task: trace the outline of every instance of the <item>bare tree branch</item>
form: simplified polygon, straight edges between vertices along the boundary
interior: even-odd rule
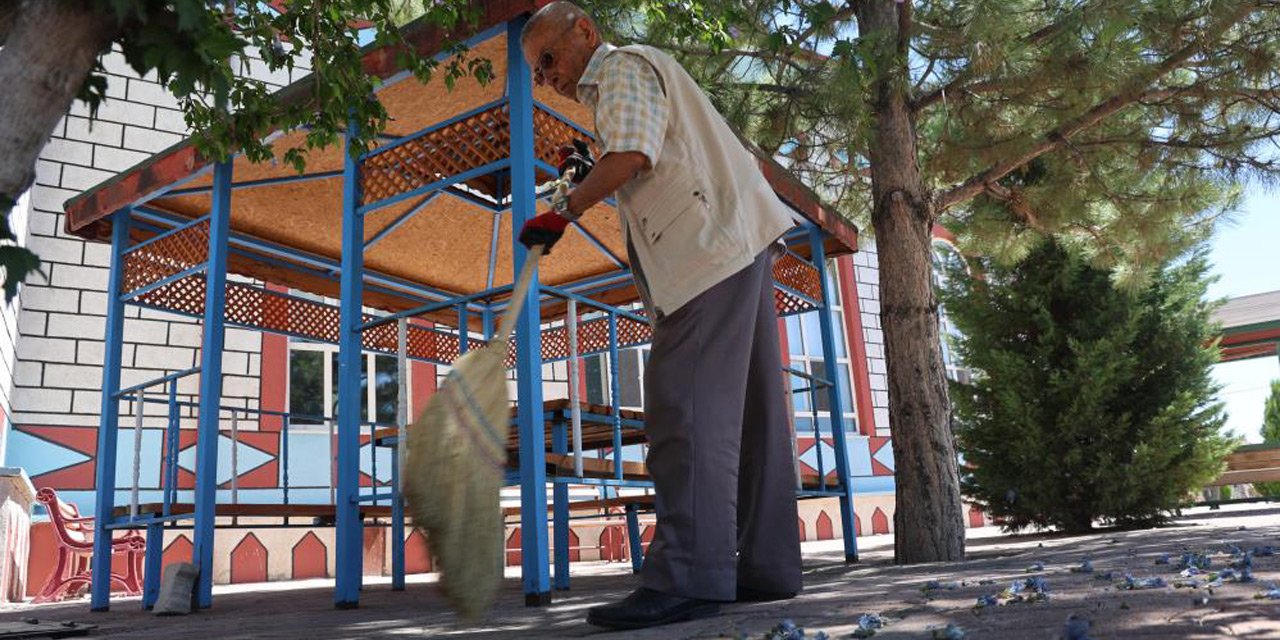
[[[988,184],[998,180],[1042,155],[1060,147],[1072,136],[1095,125],[1107,117],[1147,97],[1151,83],[1175,70],[1193,56],[1212,44],[1228,30],[1258,7],[1254,2],[1244,2],[1229,13],[1224,13],[1199,37],[1133,79],[1125,90],[1097,104],[1086,112],[1043,135],[1040,142],[1019,156],[997,163],[938,197],[937,208],[939,212],[982,193]]]

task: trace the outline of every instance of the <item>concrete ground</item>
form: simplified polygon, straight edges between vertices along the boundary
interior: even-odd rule
[[[403,592],[391,591],[385,579],[366,584],[359,610],[334,610],[330,580],[217,587],[214,608],[184,617],[158,617],[141,611],[137,598],[116,600],[110,613],[89,613],[86,600],[44,606],[12,605],[0,610],[0,623],[29,618],[98,624],[91,637],[220,639],[265,638],[563,638],[584,637],[662,639],[691,638],[762,638],[785,618],[806,629],[806,640],[823,630],[832,640],[850,637],[863,613],[877,613],[889,621],[875,638],[929,638],[950,623],[964,629],[966,638],[1065,639],[1068,615],[1089,620],[1089,638],[1280,638],[1280,601],[1255,597],[1280,580],[1280,505],[1273,503],[1190,510],[1168,527],[1122,532],[1105,531],[1083,536],[1039,535],[1009,536],[990,528],[970,531],[966,562],[908,566],[892,565],[892,540],[888,535],[861,539],[861,563],[845,565],[838,541],[805,544],[806,590],[799,598],[785,602],[726,605],[720,617],[640,631],[609,632],[584,624],[586,608],[620,598],[637,585],[628,565],[599,563],[575,565],[572,591],[557,592],[552,607],[525,608],[518,578],[510,577],[488,619],[475,623],[462,623],[448,610],[429,579],[412,584]],[[1122,590],[1125,573],[1140,578],[1159,577],[1171,585],[1179,580],[1181,555],[1187,551],[1207,555],[1213,572],[1230,566],[1232,545],[1246,550],[1272,545],[1278,554],[1253,557],[1254,583],[1225,583],[1212,589],[1168,586],[1136,590]],[[1048,585],[1049,600],[974,608],[978,599],[1039,575]],[[1094,573],[1071,572],[1087,558],[1092,562]],[[1169,564],[1157,564],[1162,554],[1169,554]],[[938,588],[923,589],[931,581],[938,581]],[[1112,571],[1112,580],[1099,578]]]

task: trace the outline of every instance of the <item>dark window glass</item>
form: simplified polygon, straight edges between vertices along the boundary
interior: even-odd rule
[[[291,424],[320,424],[322,420],[316,419],[324,415],[323,394],[324,364],[323,353],[318,351],[294,350],[290,352],[289,408]]]
[[[830,387],[826,386],[818,388],[815,400],[817,411],[830,411]],[[825,362],[818,360],[812,360],[810,363],[811,374],[816,378],[830,382],[835,382],[830,379],[827,373]]]
[[[636,349],[628,349],[619,352],[619,396],[621,406],[638,407],[642,405],[641,386],[641,378],[639,362],[639,355]]]
[[[331,352],[332,379],[331,383],[333,404],[331,416],[336,419],[339,414],[339,394],[340,378],[339,353]],[[360,422],[368,421],[368,396],[367,392],[368,382],[368,361],[366,356],[362,354],[360,358],[361,365],[360,386],[361,411],[360,416]]]
[[[585,365],[583,369],[586,385],[586,402],[602,406],[608,404],[605,391],[603,369],[604,356],[600,355],[585,357]]]
[[[399,382],[396,358],[387,356],[375,356],[375,388],[376,410],[375,420],[381,423],[395,423],[397,416],[397,403],[399,392]]]

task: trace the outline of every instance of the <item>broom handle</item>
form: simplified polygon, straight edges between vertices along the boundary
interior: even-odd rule
[[[532,276],[543,253],[543,245],[534,245],[529,251],[518,280],[514,288],[512,302],[502,320],[496,340],[502,342],[507,342],[514,329],[516,320],[521,313],[525,298],[532,281]]]

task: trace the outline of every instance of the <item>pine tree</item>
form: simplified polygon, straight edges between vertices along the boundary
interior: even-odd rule
[[[1217,359],[1209,317],[1211,308],[1205,301],[1207,264],[1201,251],[1157,270],[1142,288],[1116,287],[1116,272],[1091,265],[1078,248],[1050,239],[1032,249],[1026,259],[1011,268],[990,260],[982,262],[983,278],[952,276],[943,295],[947,311],[960,333],[956,346],[962,360],[977,373],[971,385],[953,384],[952,395],[957,416],[957,440],[966,464],[962,482],[965,493],[1014,530],[1030,526],[1054,527],[1071,532],[1088,531],[1095,521],[1125,525],[1158,522],[1195,490],[1217,475],[1234,441],[1220,433],[1225,420],[1209,370]]]
[[[1270,393],[1266,401],[1261,432],[1264,444],[1280,446],[1280,380],[1272,380],[1270,387]],[[1280,481],[1254,483],[1255,489],[1262,495],[1270,497],[1280,497]]]

